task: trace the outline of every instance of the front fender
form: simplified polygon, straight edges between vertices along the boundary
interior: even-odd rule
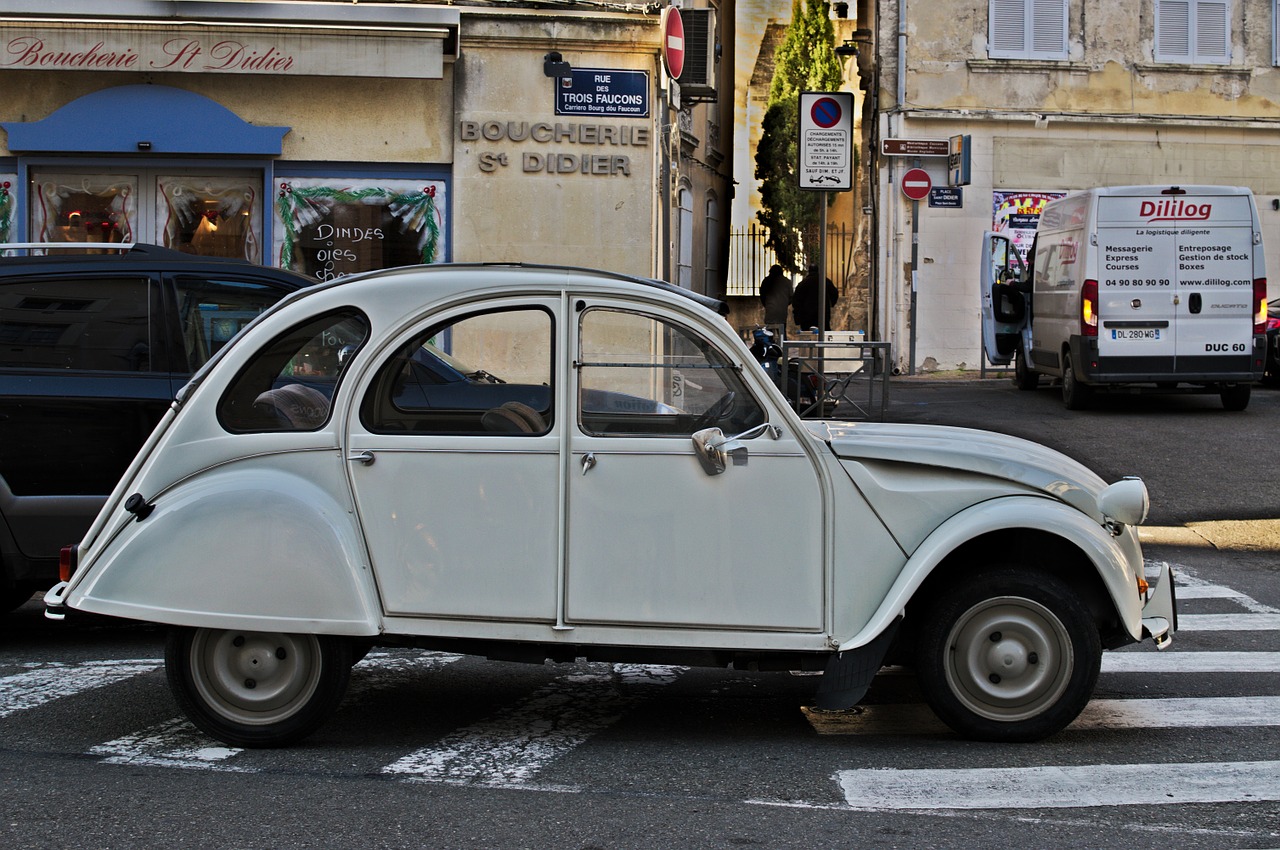
[[[911,555],[878,609],[860,630],[840,644],[839,652],[864,646],[886,629],[905,609],[912,597],[939,564],[962,544],[987,533],[1023,528],[1028,528],[1055,534],[1084,553],[1103,581],[1125,629],[1136,640],[1140,640],[1142,601],[1137,589],[1137,577],[1142,573],[1143,561],[1135,530],[1127,528],[1117,537],[1076,509],[1050,498],[1018,495],[985,501],[953,515],[934,530]]]
[[[154,512],[140,521],[117,508],[110,522],[116,532],[93,543],[64,596],[68,608],[174,625],[345,635],[375,635],[378,631],[374,592],[362,541],[354,522],[339,455],[335,451],[333,464],[317,464],[314,452],[303,452],[258,459],[254,465],[232,463],[201,472],[154,498]]]

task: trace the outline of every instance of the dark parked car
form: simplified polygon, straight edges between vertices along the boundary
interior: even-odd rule
[[[0,277],[0,604],[8,611],[56,579],[59,548],[82,535],[187,378],[252,319],[283,296],[314,281],[293,273],[234,260],[197,256],[138,243],[107,254],[63,251],[56,255],[22,256],[32,249],[0,244]]]
[[[1280,386],[1280,299],[1275,299],[1268,302],[1268,317],[1266,323],[1267,348],[1265,366],[1265,371],[1262,383],[1268,386]]]

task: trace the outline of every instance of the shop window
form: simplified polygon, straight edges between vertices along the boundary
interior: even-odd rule
[[[430,327],[416,335],[384,364],[363,403],[361,420],[371,431],[386,433],[535,436],[547,433],[553,425],[553,322],[550,313],[539,307],[486,311]]]
[[[718,348],[691,329],[654,317],[623,311],[595,309],[582,313],[579,346],[579,406],[581,427],[585,433],[598,436],[688,436],[702,428],[715,426],[733,434],[765,421],[765,414],[744,383],[738,369]]]
[[[147,372],[167,370],[155,346],[160,338],[153,325],[161,314],[153,286],[146,277],[111,278],[94,276],[0,283],[0,366],[78,371]]]
[[[32,242],[115,243],[134,241],[139,178],[135,175],[60,174],[33,179],[30,205]],[[54,249],[50,253],[66,253]]]
[[[444,182],[435,180],[314,178],[306,177],[283,177],[277,181],[277,192],[274,246],[278,265],[323,281],[358,272],[407,265],[432,263],[444,259]]]
[[[708,193],[706,204],[704,287],[702,293],[710,295],[720,292],[721,267],[720,258],[721,248],[718,201],[714,193]]]
[[[16,202],[17,174],[0,172],[0,244],[7,243],[13,241],[14,229],[13,231]],[[6,252],[0,251],[0,256],[4,256]]]
[[[165,247],[203,256],[227,257],[261,262],[259,208],[260,181],[241,176],[212,177],[204,176],[158,176],[156,180],[156,217],[161,226],[159,235]]]
[[[331,400],[337,391],[340,378],[351,357],[367,336],[368,324],[364,316],[352,307],[314,318],[287,331],[265,345],[239,373],[220,399],[217,412],[218,420],[227,430],[235,432],[307,431],[321,428],[328,420]]]

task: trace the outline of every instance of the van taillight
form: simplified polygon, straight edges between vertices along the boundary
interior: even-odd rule
[[[1096,280],[1089,279],[1084,282],[1081,292],[1081,335],[1097,337],[1098,333],[1098,285]]]
[[[1253,295],[1255,305],[1253,334],[1265,334],[1268,316],[1266,296],[1267,292],[1267,281],[1265,277],[1253,280]]]
[[[59,577],[61,581],[69,581],[74,573],[78,560],[78,545],[63,546],[60,551],[59,570]]]

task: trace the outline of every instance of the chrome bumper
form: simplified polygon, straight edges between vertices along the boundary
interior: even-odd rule
[[[65,618],[65,612],[64,597],[69,588],[69,582],[62,581],[46,592],[43,598],[45,606],[45,617],[54,620],[61,620]]]
[[[1157,581],[1148,593],[1148,597],[1141,614],[1143,637],[1153,639],[1158,649],[1164,649],[1171,643],[1172,637],[1177,629],[1177,608],[1172,571],[1170,565],[1166,563],[1161,566]]]

